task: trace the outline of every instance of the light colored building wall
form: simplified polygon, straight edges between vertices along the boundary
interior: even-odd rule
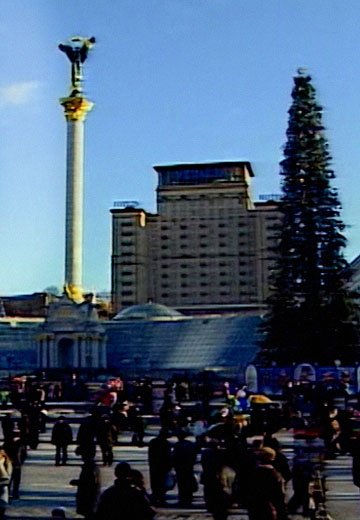
[[[148,297],[148,268],[147,235],[146,223],[147,215],[143,210],[112,210],[113,216],[113,228],[112,239],[113,245],[112,252],[112,297],[113,307],[116,309],[142,302],[147,301]]]
[[[217,182],[186,184],[164,184],[161,166],[159,171],[160,177],[157,191],[158,215],[145,214],[142,210],[113,210],[113,253],[112,266],[113,280],[112,289],[114,312],[132,303],[144,303],[150,299],[174,307],[203,304],[263,304],[268,292],[268,272],[271,266],[269,249],[274,243],[272,227],[268,225],[268,220],[279,219],[276,205],[261,204],[254,206],[250,196],[250,186],[251,166],[246,163],[238,163],[234,165],[213,165],[213,169],[226,169],[230,177]],[[124,223],[130,219],[133,223],[135,250],[131,265],[134,283],[133,300],[127,299],[124,289],[124,254],[126,250],[124,243]],[[140,227],[140,213],[145,215],[145,225]],[[204,165],[198,165],[200,173]],[[197,167],[192,166],[191,175]]]

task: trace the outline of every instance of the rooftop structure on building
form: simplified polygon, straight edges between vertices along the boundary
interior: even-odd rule
[[[46,292],[37,292],[37,293],[8,296],[0,296],[1,313],[1,317],[6,318],[45,318],[49,303],[56,300],[58,297]]]

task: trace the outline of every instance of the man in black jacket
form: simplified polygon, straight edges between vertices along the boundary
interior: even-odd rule
[[[68,445],[72,442],[72,430],[69,424],[65,422],[65,416],[60,416],[58,420],[55,424],[52,431],[52,435],[51,442],[56,446],[55,465],[57,466],[61,465],[66,465],[67,459],[67,449]]]
[[[162,429],[157,437],[153,439],[149,443],[148,454],[148,458],[150,474],[150,480],[152,492],[152,500],[155,505],[164,505],[166,502],[166,495],[167,487],[166,483],[167,477],[172,467],[172,458],[171,445],[167,439],[167,430]]]

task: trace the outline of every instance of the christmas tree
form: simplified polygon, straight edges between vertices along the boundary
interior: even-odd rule
[[[317,362],[322,365],[331,364],[338,359],[343,363],[352,363],[357,359],[358,349],[356,315],[352,301],[345,286],[343,274],[347,264],[342,253],[346,240],[343,234],[344,226],[340,216],[341,207],[336,189],[330,185],[334,175],[322,120],[322,109],[316,99],[316,92],[311,82],[311,77],[300,69],[294,80],[284,156],[281,163],[282,197],[280,208],[282,215],[282,226],[279,230],[277,254],[278,261],[273,280],[272,294],[269,300],[269,311],[265,319],[264,336],[260,358],[267,363],[273,361],[283,365],[295,362]]]

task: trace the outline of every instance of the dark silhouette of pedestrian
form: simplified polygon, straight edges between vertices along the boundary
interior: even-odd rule
[[[140,416],[138,408],[133,406],[129,409],[128,416],[129,426],[133,432],[132,439],[132,443],[139,447],[145,446],[143,441],[145,433],[144,424],[143,418]]]
[[[228,516],[228,510],[231,504],[232,497],[226,489],[224,480],[225,474],[224,470],[228,468],[226,461],[226,454],[225,450],[221,449],[219,442],[215,439],[211,439],[204,451],[201,458],[202,469],[201,482],[204,486],[204,497],[207,508],[215,520],[226,520]],[[234,476],[236,474],[232,469]]]
[[[29,430],[28,437],[28,442],[30,449],[36,450],[39,442],[40,418],[40,407],[38,402],[34,402],[28,409],[28,415],[29,419],[28,426]]]
[[[6,414],[6,415],[2,417],[1,422],[3,433],[4,442],[13,438],[14,424],[14,422],[10,414]]]
[[[355,437],[357,438],[352,439],[351,446],[351,454],[353,458],[352,465],[352,473],[353,481],[354,485],[360,488],[360,437]]]
[[[52,444],[54,444],[56,448],[55,461],[55,465],[58,466],[61,464],[66,466],[67,460],[67,450],[68,446],[72,441],[72,430],[69,424],[65,420],[65,416],[60,416],[58,420],[53,427],[51,440]]]
[[[252,483],[248,506],[249,520],[256,520],[287,520],[285,501],[284,481],[280,474],[275,470],[272,464],[276,455],[273,449],[266,447],[259,450],[259,463],[254,473]]]
[[[129,464],[123,462],[116,465],[115,472],[116,479],[113,486],[106,489],[100,497],[98,508],[95,517],[96,520],[150,520],[155,516],[155,511],[145,496],[142,490],[138,488],[138,478],[133,481],[132,469]]]
[[[61,520],[65,519],[66,520],[66,515],[65,510],[61,507],[57,507],[59,508],[54,508],[51,512],[51,518],[54,520]]]
[[[83,461],[90,459],[94,459],[96,454],[95,429],[95,420],[92,416],[88,417],[80,424],[76,440],[77,446],[76,450],[76,454],[81,456]]]
[[[10,459],[12,464],[12,472],[9,487],[10,496],[15,499],[19,499],[19,491],[21,479],[21,474],[22,466],[26,458],[26,449],[21,440],[19,430],[14,430],[12,439],[8,439],[4,444],[3,448]]]
[[[173,463],[176,473],[179,496],[179,505],[185,507],[191,505],[194,492],[197,490],[197,483],[194,471],[194,466],[196,462],[196,447],[194,443],[186,439],[187,433],[181,430],[178,434],[178,442],[174,445],[173,454]]]
[[[175,404],[171,401],[170,395],[164,399],[164,402],[159,411],[160,421],[162,429],[168,432],[176,433],[176,425],[175,412],[174,414],[175,408]]]
[[[93,520],[95,516],[96,511],[101,488],[100,473],[99,469],[93,459],[89,458],[83,462],[84,463],[81,470],[79,478],[70,481],[71,485],[77,486],[76,503],[76,512],[79,514],[84,516],[86,520]]]
[[[96,426],[96,438],[102,453],[103,464],[111,466],[113,462],[113,440],[114,436],[113,433],[115,428],[107,414],[101,417]]]
[[[308,455],[300,448],[298,447],[296,455],[293,460],[293,468],[292,472],[293,478],[293,495],[288,503],[288,512],[293,515],[297,510],[302,505],[303,516],[309,516],[309,486],[313,476],[313,464]]]
[[[20,437],[23,444],[27,449],[29,442],[29,418],[27,414],[23,413],[20,419],[18,420],[17,425],[20,432]]]
[[[162,429],[157,437],[153,439],[149,442],[148,456],[150,475],[150,479],[152,494],[152,500],[155,505],[162,505],[166,503],[166,479],[172,467],[172,459],[171,446],[167,439],[167,430]]]
[[[130,474],[130,483],[131,487],[136,489],[139,493],[141,495],[141,499],[144,503],[146,507],[146,511],[145,516],[150,519],[156,514],[156,511],[152,504],[151,499],[145,488],[144,480],[144,476],[141,472],[137,470],[131,469]]]
[[[235,470],[236,476],[233,488],[233,501],[246,507],[250,495],[252,478],[258,462],[256,454],[257,448],[253,449],[249,447],[245,438],[240,439],[235,437],[234,438],[228,439],[225,446],[226,450],[225,455],[226,464]]]
[[[292,477],[292,473],[290,468],[289,463],[285,455],[281,452],[281,448],[279,442],[276,438],[269,438],[264,441],[264,446],[272,448],[275,452],[275,458],[272,464],[275,469],[283,478],[286,484]]]

